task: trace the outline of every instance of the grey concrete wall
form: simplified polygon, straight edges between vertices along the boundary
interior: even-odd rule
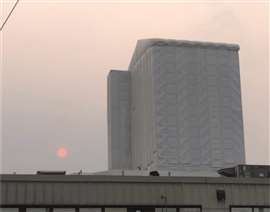
[[[243,128],[238,51],[238,45],[154,39],[138,41],[129,69],[131,73],[131,140],[133,169],[139,166],[144,169],[175,170],[195,171],[204,170],[214,171],[220,168],[233,166],[238,164],[245,163]]]
[[[109,169],[129,169],[131,161],[130,136],[130,73],[126,71],[120,71],[112,70],[108,76],[108,153]]]

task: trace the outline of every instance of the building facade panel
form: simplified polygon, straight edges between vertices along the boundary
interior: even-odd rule
[[[124,71],[120,71],[112,70],[108,76],[108,155],[109,169],[130,169],[131,164],[130,129],[130,72]]]
[[[134,64],[129,67],[129,71],[131,72],[131,124],[130,122],[131,130],[131,137],[132,159],[132,169],[147,169],[153,164],[155,159],[153,153],[155,146],[154,128],[153,117],[153,106],[154,108],[153,99],[153,88],[152,81],[153,83],[152,66],[152,50],[148,49]]]

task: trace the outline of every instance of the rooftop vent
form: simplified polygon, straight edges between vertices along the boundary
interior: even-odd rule
[[[35,174],[40,175],[65,175],[66,173],[66,171],[37,171],[37,173]]]
[[[235,177],[254,178],[270,178],[270,166],[268,165],[239,165],[234,167],[228,168],[226,168],[218,170],[218,173],[223,176],[230,177]]]
[[[151,176],[160,176],[159,172],[157,171],[152,171],[148,174]]]

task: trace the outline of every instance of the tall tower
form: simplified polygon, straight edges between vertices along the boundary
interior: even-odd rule
[[[124,142],[130,145],[128,158],[131,169],[142,168],[140,169],[190,171],[214,171],[218,169],[244,163],[245,158],[240,83],[238,45],[214,43],[156,39],[138,40],[137,45],[130,64],[128,73],[129,77],[129,104],[127,104],[129,128],[125,129],[115,126],[120,130],[128,130],[130,137]],[[111,144],[117,143],[116,139],[111,139]],[[116,155],[120,156],[123,152],[119,151]]]
[[[108,103],[108,109],[107,113],[108,115],[107,119],[108,123],[108,153],[109,169],[131,169],[131,160],[130,125],[130,75],[128,71],[123,71],[113,70],[109,73],[107,82],[108,94],[107,105]]]

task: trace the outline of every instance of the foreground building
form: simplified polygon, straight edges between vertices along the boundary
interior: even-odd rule
[[[181,177],[125,176],[57,175],[1,175],[1,212],[270,212],[269,193],[270,186],[269,179],[265,178],[260,179],[254,178],[231,178],[217,177],[213,178],[195,177]]]
[[[219,169],[245,163],[245,155],[240,84],[239,61],[238,54],[239,46],[230,44],[185,41],[156,39],[139,40],[127,71],[111,71],[108,77],[108,102],[109,156],[109,169],[169,170],[180,171],[205,171],[214,172]]]

